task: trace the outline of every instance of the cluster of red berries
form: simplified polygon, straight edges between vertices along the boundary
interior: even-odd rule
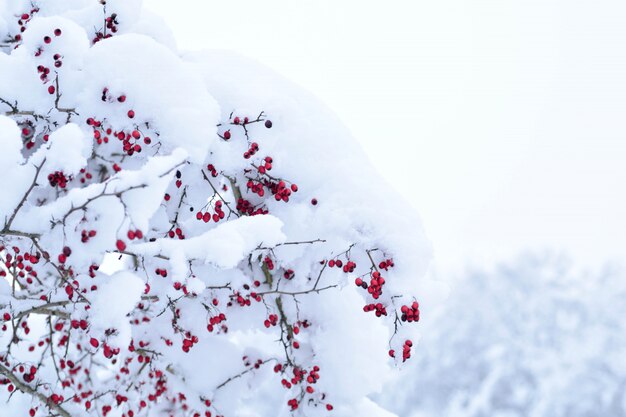
[[[262,164],[257,167],[257,171],[258,170],[260,174],[265,174],[266,172],[271,170],[273,166],[272,167],[273,160],[270,156],[266,156],[262,161]]]
[[[122,142],[122,149],[127,155],[131,156],[142,151],[142,143],[149,146],[153,140],[136,128],[127,132],[123,131],[116,131],[110,127],[105,128],[102,122],[90,117],[85,121],[88,125],[93,127],[93,136],[98,145],[109,143],[109,136],[113,136]],[[108,88],[104,88],[102,95],[102,100],[112,102],[114,101],[108,92]],[[122,103],[126,102],[126,95],[117,96],[117,102]],[[131,109],[127,111],[127,116],[132,119],[135,118],[135,111]],[[120,171],[114,167],[114,171]]]
[[[299,407],[299,403],[297,399],[295,398],[289,399],[287,403],[291,410],[291,411],[295,411]]]
[[[88,118],[86,122],[89,125],[93,127],[93,136],[96,141],[97,145],[102,145],[104,143],[108,143],[109,139],[108,135],[112,135],[114,131],[110,128],[105,129],[107,130],[99,129],[102,127],[102,123],[93,119],[94,118]],[[114,135],[117,136],[117,133]]]
[[[261,302],[262,300],[262,299],[261,295],[260,295],[255,292],[251,292],[249,296],[253,299],[258,302]]]
[[[63,396],[55,393],[52,393],[48,399],[48,400],[55,404],[62,404],[64,401],[65,400]]]
[[[221,200],[217,200],[215,204],[215,212],[212,216],[208,211],[203,213],[199,210],[196,214],[196,219],[201,220],[207,223],[212,220],[216,223],[225,218],[225,213],[222,209],[223,204]]]
[[[45,65],[39,65],[38,64],[37,71],[40,75],[39,76],[41,81],[45,83],[48,82],[48,75],[50,74],[50,70],[49,68],[44,66]],[[53,94],[55,91],[53,86],[51,86],[53,91],[49,94]],[[48,91],[50,92],[50,88]]]
[[[163,277],[167,277],[168,274],[166,269],[164,268],[157,268],[156,270],[155,268],[155,273],[160,276]]]
[[[70,325],[72,329],[76,330],[80,329],[83,330],[87,330],[87,329],[89,325],[87,321],[83,319],[80,320],[74,319],[70,321]],[[61,330],[63,327],[63,323],[58,321],[57,326],[59,326],[58,330]]]
[[[381,261],[379,264],[379,268],[384,270],[387,271],[388,271],[389,268],[394,267],[394,263],[392,259],[388,259]]]
[[[124,396],[123,396],[120,394],[116,394],[115,399],[116,397],[116,402],[118,407],[119,406],[123,403],[128,401],[128,397]]]
[[[259,197],[263,197],[265,194],[265,190],[263,184],[260,182],[255,183],[253,180],[248,180],[247,185],[248,190],[249,190],[253,193],[258,195]]]
[[[218,173],[214,165],[212,164],[208,164],[207,167],[207,169],[210,173],[213,178],[216,178],[218,175]]]
[[[295,275],[295,271],[292,270],[292,269],[288,269],[284,271],[283,276],[285,279],[292,280]]]
[[[412,345],[412,341],[410,340],[406,340],[403,346],[403,362],[404,362],[411,357],[411,353],[410,353]]]
[[[248,200],[240,197],[237,201],[236,209],[240,213],[251,216],[268,214],[270,212],[266,208],[260,207],[256,207]]]
[[[142,231],[137,229],[138,230],[130,230],[127,232],[127,236],[129,240],[140,239],[144,238],[143,237],[143,233]]]
[[[234,292],[233,297],[239,306],[243,307],[247,307],[251,305],[251,301],[249,297],[245,297],[240,294],[239,292]],[[232,306],[232,302],[228,302],[227,306]]]
[[[368,293],[371,294],[374,299],[378,299],[382,293],[382,288],[385,283],[385,279],[381,276],[380,272],[376,271],[372,273],[370,283],[367,289]]]
[[[333,268],[333,267],[342,268],[343,272],[346,273],[353,273],[357,265],[355,262],[349,260],[344,264],[342,260],[338,259],[332,259],[328,261],[328,267]]]
[[[103,354],[105,358],[110,359],[114,356],[119,354],[120,352],[120,348],[113,348],[108,345],[105,342],[103,350]]]
[[[72,180],[66,176],[62,171],[57,171],[48,175],[48,180],[51,186],[53,187],[57,187],[57,186],[63,189],[65,189],[67,185],[68,181]]]
[[[62,57],[59,53],[53,55],[54,63],[55,68],[60,68],[62,65]],[[60,30],[58,29],[57,30],[60,34]],[[56,30],[55,33],[56,35]]]
[[[361,278],[359,277],[355,279],[355,285],[364,289],[366,289],[368,288],[368,284]]]
[[[271,192],[274,196],[276,201],[281,201],[288,202],[292,192],[297,192],[298,188],[296,184],[291,184],[288,188],[284,180],[280,180],[277,182],[268,181],[265,185]]]
[[[285,378],[281,379],[282,386],[289,390],[291,387],[304,382],[308,384],[305,389],[306,394],[313,394],[315,390],[312,385],[316,383],[319,379],[319,366],[315,365],[309,373],[307,371],[298,367],[293,367],[293,377],[288,380]],[[299,405],[298,399],[294,398],[287,402],[293,412]],[[283,366],[279,364],[274,367],[274,373],[282,372]],[[332,405],[328,404],[325,406],[329,411],[333,409]]]
[[[29,266],[24,262],[28,262],[34,265],[38,263],[42,254],[31,254],[27,252],[22,256],[18,247],[13,247],[14,255],[7,252],[4,264],[6,268],[0,271],[0,277],[7,277],[7,271],[11,271],[12,275],[21,278],[26,277],[26,284],[33,284],[33,278],[37,278],[37,273],[30,264]],[[4,247],[0,247],[0,251],[6,250]],[[23,280],[20,285],[24,285]]]
[[[401,314],[402,312],[401,320],[408,322],[415,322],[419,321],[420,315],[419,308],[419,304],[416,300],[411,306],[403,305],[401,308]]]
[[[219,315],[209,318],[209,324],[207,325],[207,329],[209,332],[213,332],[214,328],[214,326],[216,326],[220,324],[227,319],[224,313],[220,313]]]
[[[80,174],[82,174],[79,180],[81,184],[85,184],[85,183],[93,178],[93,175],[84,168],[83,167],[80,171]]]
[[[140,143],[143,136],[143,143],[147,145],[151,144],[151,138],[143,135],[139,130],[135,129],[128,133],[122,132],[117,132],[117,137],[122,143],[122,148],[124,152],[131,156],[135,153],[140,153],[142,150],[142,146]]]
[[[168,231],[167,236],[171,238],[177,237],[178,239],[183,240],[185,239],[185,235],[183,233],[181,228],[180,227],[176,227],[171,230]]]
[[[363,311],[366,312],[375,311],[375,313],[376,317],[387,316],[387,312],[385,306],[384,306],[380,303],[370,303],[372,304],[368,304],[363,307]]]
[[[267,329],[268,328],[272,326],[276,326],[278,322],[278,315],[274,314],[270,314],[268,318],[264,321],[264,325]]]
[[[117,15],[118,14],[114,13],[109,16],[105,18],[105,26],[102,30],[97,32],[92,40],[94,44],[104,39],[107,39],[111,37],[118,31],[118,27],[119,23],[117,20]],[[107,28],[110,31],[107,34]]]
[[[26,370],[24,366],[20,365],[18,369],[19,372],[22,373],[23,380],[28,383],[33,381],[34,380],[37,369],[35,366],[30,366],[28,370]]]
[[[267,266],[268,270],[272,271],[274,268],[274,263],[272,259],[268,256],[266,256],[264,260],[264,264]]]
[[[256,142],[252,142],[250,145],[248,150],[244,152],[243,156],[245,159],[249,159],[252,155],[253,157],[259,149],[259,147],[257,143]]]
[[[99,268],[100,267],[96,264],[93,264],[89,266],[89,275],[92,279],[93,278],[97,275],[95,273]]]
[[[44,84],[48,82],[48,77],[50,73],[50,68],[46,67],[43,65],[38,65],[37,70],[40,75],[40,79]],[[61,55],[57,53],[53,56],[54,60],[54,66],[59,69],[62,65]],[[49,85],[47,89],[48,93],[52,95],[56,93],[56,87],[53,85]],[[43,42],[47,45],[51,43],[53,38],[47,35],[43,37]],[[62,36],[62,30],[58,28],[53,31],[55,37]],[[39,47],[35,53],[36,58],[37,57],[41,56],[43,52],[43,48]]]
[[[258,370],[263,363],[263,360],[259,359],[258,359],[255,361],[251,361],[249,357],[247,356],[243,356],[242,359],[243,363],[244,361],[244,366],[249,367],[253,367]]]
[[[72,300],[73,298],[74,292],[74,288],[71,284],[67,283],[65,287],[65,291],[68,297],[68,299]]]
[[[22,33],[26,30],[26,26],[30,21],[35,14],[39,12],[39,8],[32,8],[29,13],[24,13],[19,16],[18,23],[20,29],[20,33]],[[18,41],[22,38],[20,34],[16,35],[15,40]]]
[[[198,339],[199,340],[197,336],[193,335],[189,332],[186,332],[185,337],[182,344],[182,350],[187,353],[192,348],[194,344],[198,343]]]
[[[66,246],[62,249],[62,253],[58,255],[58,259],[59,263],[64,264],[67,260],[67,259],[71,254],[72,253],[71,249],[67,246]]]

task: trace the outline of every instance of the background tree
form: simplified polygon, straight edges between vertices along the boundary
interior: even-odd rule
[[[414,212],[384,183],[336,118],[306,94],[253,63],[222,53],[179,54],[164,22],[141,9],[141,1],[119,0],[33,1],[9,0],[0,4],[0,104],[1,240],[0,316],[3,321],[0,342],[0,398],[7,401],[11,416],[216,416],[346,415],[389,415],[366,397],[388,380],[390,369],[410,358],[421,298],[428,298],[429,287],[422,279],[430,252]]]
[[[415,417],[428,416],[463,417],[593,417],[626,415],[625,328],[623,319],[626,303],[626,288],[621,270],[608,266],[600,271],[582,271],[572,267],[572,262],[561,256],[544,254],[522,256],[518,259],[489,270],[475,270],[456,284],[451,296],[424,329],[425,337],[414,360],[395,385],[390,386],[380,398],[400,415]]]

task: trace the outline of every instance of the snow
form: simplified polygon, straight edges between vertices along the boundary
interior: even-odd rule
[[[137,120],[152,125],[169,151],[179,147],[187,150],[191,162],[202,163],[216,137],[215,133],[220,109],[214,99],[203,89],[198,87],[202,83],[197,74],[192,71],[169,49],[147,36],[134,34],[117,36],[97,44],[85,56],[84,78],[89,82],[81,93],[81,98],[78,106],[84,114],[88,114],[100,120],[105,117],[114,125],[119,127],[131,127],[135,122],[126,115],[129,110],[135,110]],[[106,86],[115,97],[126,95],[127,99],[126,103],[106,103],[98,99]],[[110,106],[115,106],[116,110],[113,114]]]
[[[195,259],[215,265],[219,268],[226,269],[234,268],[251,252],[262,245],[272,247],[285,241],[285,237],[281,230],[283,222],[270,214],[265,216],[242,217],[218,226],[199,236],[181,241],[173,241],[169,239],[160,239],[154,242],[141,244],[133,246],[133,251],[143,256],[156,256],[175,257],[175,260],[191,260]]]
[[[0,115],[0,141],[3,151],[0,155],[0,169],[7,170],[11,167],[21,164],[23,160],[21,153],[22,146],[20,137],[21,133],[19,128],[13,120],[3,115]]]
[[[104,340],[104,334],[107,329],[113,328],[117,330],[116,334],[106,338],[107,343],[112,346],[127,347],[132,337],[132,330],[129,321],[128,315],[140,300],[143,293],[145,285],[144,281],[135,274],[127,271],[122,271],[103,278],[96,296],[90,300],[90,315],[91,327],[90,332],[93,337],[100,337]]]
[[[87,158],[91,156],[92,149],[90,141],[86,140],[84,133],[76,124],[70,123],[60,128],[51,134],[49,138],[49,144],[43,146],[29,159],[29,163],[39,165],[44,161],[41,175],[45,178],[47,175],[56,171],[63,171],[65,174],[72,175],[78,174],[80,170],[87,165]]]

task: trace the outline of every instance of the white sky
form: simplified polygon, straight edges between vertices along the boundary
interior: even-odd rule
[[[366,149],[382,174],[418,208],[435,247],[438,264],[491,261],[525,248],[552,248],[566,251],[585,264],[624,256],[626,241],[626,2],[615,0],[526,0],[522,2],[499,0],[385,0],[263,0],[194,1],[143,0],[148,7],[166,18],[176,36],[180,49],[227,48],[257,59],[313,92],[338,113]]]

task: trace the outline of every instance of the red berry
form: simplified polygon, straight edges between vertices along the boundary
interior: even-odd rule
[[[126,247],[126,245],[124,241],[118,239],[116,243],[116,248],[117,246],[118,251],[122,252],[125,251]]]

